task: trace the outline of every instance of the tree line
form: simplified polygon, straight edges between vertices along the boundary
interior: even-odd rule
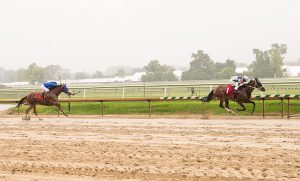
[[[64,79],[76,79],[99,78],[120,76],[120,77],[132,74],[136,72],[145,71],[147,74],[142,76],[141,81],[145,82],[160,81],[174,81],[178,80],[174,73],[174,67],[167,65],[163,65],[157,60],[152,60],[147,65],[142,68],[137,68],[129,72],[128,72],[121,68],[111,75],[104,75],[100,70],[93,73],[79,72],[72,73],[67,69],[58,65],[49,65],[45,67],[41,67],[35,63],[30,64],[27,68],[23,68],[16,70],[6,70],[0,66],[0,82],[5,82],[28,81],[32,83],[37,82],[42,82],[48,80],[57,80],[59,74]],[[227,79],[236,74],[235,72],[236,66],[236,61],[228,58],[224,63],[218,62],[214,62],[207,53],[202,50],[199,50],[191,55],[192,60],[190,63],[189,69],[183,71],[181,76],[182,80],[202,80],[223,79]],[[267,78],[278,77],[283,77],[286,71],[282,69],[284,57],[287,51],[287,47],[286,44],[280,44],[276,43],[271,45],[270,49],[267,50],[253,49],[254,59],[248,67],[249,71],[243,74],[253,77]]]
[[[188,70],[183,71],[181,76],[182,80],[203,80],[224,79],[228,79],[232,76],[240,74],[235,72],[236,67],[236,63],[233,59],[228,59],[223,63],[218,62],[214,62],[209,56],[209,55],[202,50],[198,50],[197,52],[192,54],[191,59],[190,66]],[[286,44],[273,43],[270,49],[267,50],[253,49],[253,53],[256,59],[248,66],[248,71],[243,74],[252,77],[268,78],[279,77],[283,77],[287,71],[282,68],[283,64],[284,56],[287,52],[287,48]],[[177,79],[173,72],[174,69],[172,67],[165,65],[160,65],[157,60],[153,60],[146,66],[144,68],[147,74],[142,77],[142,81],[173,81]]]
[[[58,79],[58,75],[64,79],[70,79],[74,78],[74,79],[95,78],[102,78],[103,76],[102,72],[101,71],[97,71],[92,74],[89,74],[85,72],[81,72],[71,73],[69,69],[62,67],[59,65],[49,65],[45,67],[41,67],[35,63],[31,63],[27,68],[23,68],[15,70],[5,70],[4,68],[0,67],[0,82],[13,82],[24,81],[28,81],[31,83],[39,82],[43,82],[47,80],[56,80]]]

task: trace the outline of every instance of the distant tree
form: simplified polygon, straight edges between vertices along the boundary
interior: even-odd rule
[[[215,74],[216,79],[228,79],[234,75],[236,74],[235,71],[235,69],[231,67],[223,67],[220,71],[216,73],[216,76]]]
[[[284,53],[285,55],[287,51],[287,46],[284,44],[279,45],[276,43],[271,45],[271,49],[266,51],[264,51],[257,49],[253,49],[253,52],[255,55],[256,60],[249,65],[250,74],[254,76],[269,78],[274,77],[282,77],[284,74],[284,70],[282,69],[284,57]]]
[[[92,76],[94,78],[103,78],[104,77],[102,72],[99,70],[95,72]]]
[[[146,75],[143,75],[140,79],[144,82],[163,81],[173,81],[177,80],[177,79],[174,73],[173,74],[174,69],[173,67],[165,65],[160,65],[159,61],[157,60],[153,60],[149,62],[147,66],[143,67],[146,71]]]
[[[65,68],[62,67],[60,71],[59,72],[60,77],[63,79],[69,79],[73,76],[72,75],[69,69]]]
[[[26,79],[25,80],[26,74],[26,69],[22,68],[21,68],[17,70],[16,69],[15,74],[16,76],[14,80],[12,81],[25,81]]]
[[[28,81],[33,84],[36,82],[43,82],[44,79],[43,74],[44,76],[43,68],[39,66],[35,63],[33,63],[29,65],[25,72],[25,76]]]
[[[138,72],[142,72],[146,71],[142,68],[134,68],[131,73],[132,74],[134,74]]]
[[[85,72],[76,72],[74,76],[75,79],[85,79],[89,78],[89,74]]]
[[[43,68],[44,70],[44,79],[47,80],[56,80],[58,79],[58,75],[63,79],[67,79],[71,77],[70,71],[68,69],[64,68],[59,65],[49,65]]]
[[[58,65],[49,65],[45,67],[44,70],[44,78],[47,80],[54,80],[58,78],[59,71],[61,67]]]
[[[231,77],[236,74],[235,71],[236,68],[235,61],[230,59],[228,59],[224,62],[226,63],[222,63],[218,62],[214,64],[214,77],[217,79],[227,79]]]
[[[197,53],[193,53],[192,56],[193,60],[190,62],[190,66],[189,70],[183,72],[182,75],[182,80],[205,80],[212,79],[214,78],[214,74],[213,70],[214,68],[214,64],[213,60],[210,59],[209,55],[205,53],[201,50],[198,50]]]
[[[115,76],[124,77],[126,74],[125,70],[123,68],[119,68],[121,69],[118,69],[116,73],[114,74]]]
[[[267,51],[262,51],[258,49],[253,49],[253,54],[255,54],[256,60],[252,62],[249,66],[250,74],[255,77],[268,78],[273,77],[274,73],[274,70],[273,65],[270,59],[269,55]]]
[[[272,69],[273,67],[274,77],[282,77],[283,73],[282,69],[284,57],[284,53],[285,55],[287,51],[287,47],[286,44],[282,44],[280,45],[277,43],[275,43],[271,45],[271,49],[267,51],[273,64]]]
[[[4,77],[6,77],[5,74],[5,69],[1,67],[0,68],[0,82],[5,82],[8,80]]]

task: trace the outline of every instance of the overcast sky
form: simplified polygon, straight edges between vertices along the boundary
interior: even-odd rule
[[[41,66],[52,64],[57,64],[75,71],[91,71],[100,70],[104,71],[107,67],[119,65],[126,65],[142,67],[147,64],[150,60],[157,59],[163,64],[185,66],[189,65],[191,54],[200,49],[204,50],[215,61],[224,61],[228,58],[241,62],[249,63],[254,59],[252,48],[268,49],[273,42],[287,43],[288,50],[286,61],[295,61],[300,58],[300,0],[294,0],[199,0],[55,0],[1,0],[0,5],[0,56],[1,66],[7,69],[14,69],[27,66],[34,62]]]

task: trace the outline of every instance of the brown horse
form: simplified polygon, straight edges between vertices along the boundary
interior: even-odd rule
[[[219,107],[224,108],[223,103],[225,100],[225,110],[226,110],[231,113],[235,113],[229,108],[229,100],[235,101],[243,108],[241,109],[237,108],[238,111],[245,111],[246,109],[245,105],[242,103],[252,103],[253,105],[252,111],[251,114],[254,112],[255,108],[255,102],[254,102],[250,100],[252,91],[256,88],[264,93],[265,89],[262,84],[258,79],[258,78],[253,79],[255,80],[250,80],[250,82],[240,87],[239,88],[236,97],[232,94],[228,94],[226,93],[227,87],[227,85],[221,85],[216,88],[209,93],[208,96],[203,98],[203,102],[208,102],[214,98],[215,97],[217,97],[220,101]]]
[[[26,96],[21,99],[18,104],[17,106],[18,110],[20,106],[25,103],[29,104],[30,107],[26,110],[25,120],[30,120],[30,118],[29,114],[31,110],[32,109],[33,109],[35,114],[39,119],[39,120],[43,120],[37,114],[36,109],[36,105],[38,104],[46,106],[56,106],[58,109],[60,111],[66,116],[68,117],[64,112],[62,109],[58,99],[59,95],[63,92],[69,95],[75,95],[71,93],[67,87],[66,84],[62,84],[50,89],[43,97],[43,94],[38,92],[33,92]]]

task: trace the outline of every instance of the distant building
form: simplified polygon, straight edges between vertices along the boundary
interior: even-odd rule
[[[1,83],[2,85],[9,86],[25,86],[30,85],[30,83],[26,81],[22,82],[15,82],[5,83]]]
[[[173,72],[178,80],[180,81],[182,77],[181,77],[183,70],[177,70],[173,71]]]
[[[300,66],[296,66],[284,65],[282,68],[286,70],[286,75],[289,77],[300,77]]]
[[[119,77],[117,76],[113,78],[109,78],[91,79],[78,79],[66,80],[67,83],[72,84],[81,84],[98,83],[105,83],[122,82],[137,82],[141,81],[141,77],[147,73],[144,72],[138,72],[132,75],[133,76],[129,76]]]
[[[237,67],[235,70],[236,73],[244,74],[243,73],[248,71],[250,70],[246,67]]]

